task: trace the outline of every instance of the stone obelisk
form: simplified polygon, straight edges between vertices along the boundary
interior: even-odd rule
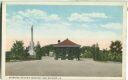
[[[35,56],[34,46],[33,35],[33,26],[32,24],[31,31],[31,38],[29,50],[29,54],[32,56]]]

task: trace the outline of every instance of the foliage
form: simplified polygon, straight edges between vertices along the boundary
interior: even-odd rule
[[[92,52],[90,51],[92,51],[92,47],[88,46],[84,46],[80,48],[81,53],[81,57],[86,58],[92,58],[93,56]]]
[[[56,47],[55,50],[55,59],[58,60],[56,59],[61,58],[63,60],[68,59],[69,60],[73,60],[75,58],[79,60],[80,60],[80,48],[78,47],[66,47],[60,48],[62,47]]]
[[[6,54],[6,61],[10,61],[12,57],[12,55],[10,51],[7,51]]]
[[[13,60],[14,59],[20,60],[24,60],[26,58],[25,54],[26,56],[24,46],[23,47],[24,43],[21,41],[15,41],[15,42],[12,47],[11,50]]]
[[[24,55],[27,60],[30,56],[28,52],[29,52],[29,47],[26,47],[24,52],[26,53]]]
[[[41,47],[39,41],[35,47],[36,57],[36,59],[40,60],[42,57],[43,56],[49,56],[49,52],[53,52],[54,56],[55,54],[55,59],[61,58],[63,60],[67,59],[72,60],[75,58],[79,60],[80,60],[80,55],[83,58],[93,58],[93,60],[98,61],[115,61],[122,62],[122,45],[121,41],[111,41],[110,48],[111,49],[106,49],[100,50],[99,45],[97,44],[95,44],[91,46],[84,46],[80,48],[79,47],[73,48],[74,47],[69,48],[71,47],[60,48],[56,48],[52,45],[49,45]],[[29,47],[24,48],[24,43],[21,41],[15,41],[11,49],[11,51],[8,51],[6,54],[6,60],[14,59],[19,60],[27,60],[31,58],[31,57],[28,52],[29,51]]]
[[[49,52],[54,52],[54,48],[53,45],[47,45],[41,48],[42,56],[49,56]]]
[[[42,53],[40,43],[38,42],[35,48],[36,55],[36,59],[41,60],[42,57]]]
[[[95,44],[90,47],[91,46],[83,46],[81,49],[82,57],[85,58],[93,58],[93,60],[100,61],[115,61],[122,62],[122,45],[120,41],[112,41],[110,47],[110,49],[109,50],[105,49],[101,50],[100,49],[98,45],[99,44]]]
[[[115,41],[111,41],[110,50],[111,52],[116,53],[122,53],[122,46],[121,41],[116,40],[118,41],[113,42]]]
[[[99,53],[100,55],[100,52],[98,44],[94,44],[92,47],[92,50],[91,51],[93,55],[93,59],[95,60],[99,60],[100,58]]]

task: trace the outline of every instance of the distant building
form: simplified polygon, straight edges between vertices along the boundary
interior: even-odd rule
[[[58,40],[58,44],[54,44],[53,46],[55,47],[55,59],[61,58],[63,61],[64,59],[73,60],[75,58],[79,60],[80,58],[79,59],[80,55],[80,47],[82,46],[75,43],[68,39],[65,40],[61,42],[62,41]]]

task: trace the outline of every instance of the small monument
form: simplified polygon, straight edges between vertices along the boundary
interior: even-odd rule
[[[31,40],[29,50],[29,54],[34,57],[36,54],[34,50],[34,46],[33,35],[33,26],[32,24],[31,31]]]

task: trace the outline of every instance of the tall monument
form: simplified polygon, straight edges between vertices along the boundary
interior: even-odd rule
[[[36,55],[34,50],[34,46],[33,35],[33,26],[32,24],[31,31],[31,38],[29,50],[29,54],[32,56],[35,56]]]

